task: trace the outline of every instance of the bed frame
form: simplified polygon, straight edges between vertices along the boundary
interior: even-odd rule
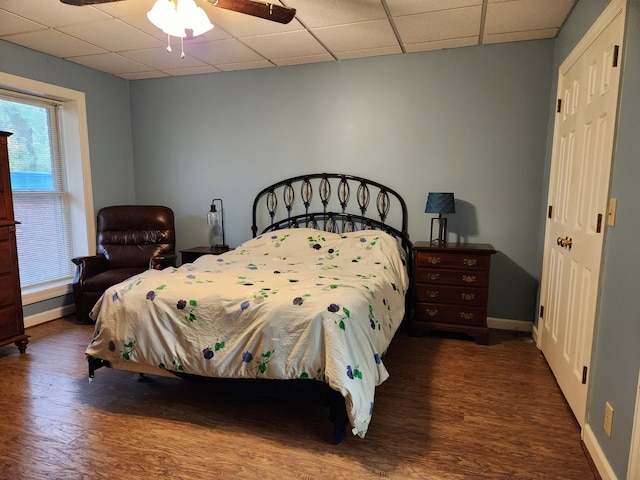
[[[283,180],[265,188],[256,196],[253,205],[253,222],[251,228],[254,237],[263,233],[285,228],[305,227],[338,233],[370,229],[382,230],[396,238],[406,254],[406,265],[409,272],[410,284],[405,303],[405,322],[410,315],[413,275],[412,245],[407,231],[408,217],[406,204],[402,197],[393,190],[379,183],[361,177],[334,173],[321,173],[298,176]],[[328,384],[323,384],[330,410],[330,421],[334,423],[333,440],[334,444],[340,444],[345,438],[348,420],[344,399],[340,393],[330,388]],[[94,377],[95,370],[104,366],[110,367],[110,363],[98,358],[88,357],[89,379]],[[371,198],[375,198],[375,210],[371,216],[367,216]],[[173,372],[178,377],[193,380],[195,376]],[[287,382],[303,382],[308,385],[309,380],[291,380]],[[355,192],[355,202],[351,202],[351,192]],[[296,202],[298,192],[300,197],[300,202]],[[285,209],[279,209],[280,201]],[[259,380],[246,380],[251,383]]]
[[[405,302],[405,325],[411,313],[411,298],[413,294],[413,269],[412,246],[408,232],[408,213],[405,201],[397,192],[380,183],[357,176],[331,173],[319,173],[298,176],[283,180],[265,188],[256,196],[253,204],[252,227],[253,236],[284,228],[306,227],[336,233],[343,233],[360,230],[371,229],[382,230],[396,238],[405,251],[410,283]],[[334,423],[333,441],[336,445],[345,439],[348,420],[345,403],[342,395],[325,384],[330,411],[330,420]],[[375,210],[371,216],[367,216],[371,198],[375,198]],[[351,192],[355,192],[355,202],[351,201]],[[281,200],[284,208],[279,208]],[[300,201],[296,202],[298,192]]]

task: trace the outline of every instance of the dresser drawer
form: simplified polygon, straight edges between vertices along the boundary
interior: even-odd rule
[[[14,258],[12,254],[12,247],[10,243],[6,241],[2,241],[0,238],[0,275],[12,273],[14,268]]]
[[[490,266],[490,258],[488,255],[472,254],[455,254],[435,252],[418,252],[416,262],[418,267],[425,267],[446,268],[470,270],[488,270]]]
[[[0,275],[0,307],[5,307],[10,305],[14,305],[16,296],[15,280],[12,276],[6,275]]]
[[[9,307],[4,307],[0,308],[0,331],[2,334],[2,338],[9,338],[23,333],[21,326],[22,318],[18,317],[16,310],[13,306]]]
[[[460,287],[450,286],[426,285],[418,285],[416,289],[416,298],[418,302],[431,303],[444,303],[462,306],[470,305],[473,306],[486,306],[488,292],[487,289],[479,288]]]
[[[488,271],[481,271],[469,270],[465,271],[457,270],[441,270],[434,268],[418,268],[415,273],[415,278],[417,283],[434,284],[441,285],[445,284],[452,285],[465,285],[477,287],[487,287],[489,283],[489,278]]]
[[[482,307],[447,305],[417,302],[415,313],[415,321],[420,322],[420,321],[434,323],[447,323],[461,325],[479,326],[486,327],[486,308]]]

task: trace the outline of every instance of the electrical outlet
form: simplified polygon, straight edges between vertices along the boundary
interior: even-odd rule
[[[611,437],[612,429],[613,415],[614,411],[612,406],[607,401],[605,405],[604,424],[604,429],[608,436]]]

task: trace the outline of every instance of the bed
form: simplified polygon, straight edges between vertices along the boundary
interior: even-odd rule
[[[266,187],[254,199],[252,215],[252,238],[223,255],[205,255],[176,269],[148,270],[108,289],[95,305],[90,315],[95,321],[95,335],[86,350],[90,379],[101,366],[149,374],[244,379],[315,381],[326,385],[334,427],[333,442],[342,442],[349,425],[353,434],[364,438],[374,411],[375,388],[389,377],[382,358],[407,313],[410,288],[411,246],[407,231],[407,209],[404,201],[396,192],[376,182],[349,175],[321,173],[290,178]],[[373,216],[367,215],[372,197],[376,206]]]

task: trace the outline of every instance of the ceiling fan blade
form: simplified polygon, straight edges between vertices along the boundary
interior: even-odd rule
[[[61,2],[69,5],[78,6],[93,5],[98,4],[109,3],[119,1],[123,1],[121,0],[60,0]]]
[[[253,16],[273,21],[284,24],[289,23],[294,17],[296,13],[296,8],[287,7],[277,4],[264,3],[259,1],[249,0],[206,0],[207,3],[213,6]]]
[[[207,3],[213,6],[257,17],[285,24],[289,23],[294,17],[296,13],[296,8],[287,7],[277,4],[265,3],[253,0],[206,0]],[[101,4],[114,2],[123,0],[59,0],[67,5],[79,6]]]

